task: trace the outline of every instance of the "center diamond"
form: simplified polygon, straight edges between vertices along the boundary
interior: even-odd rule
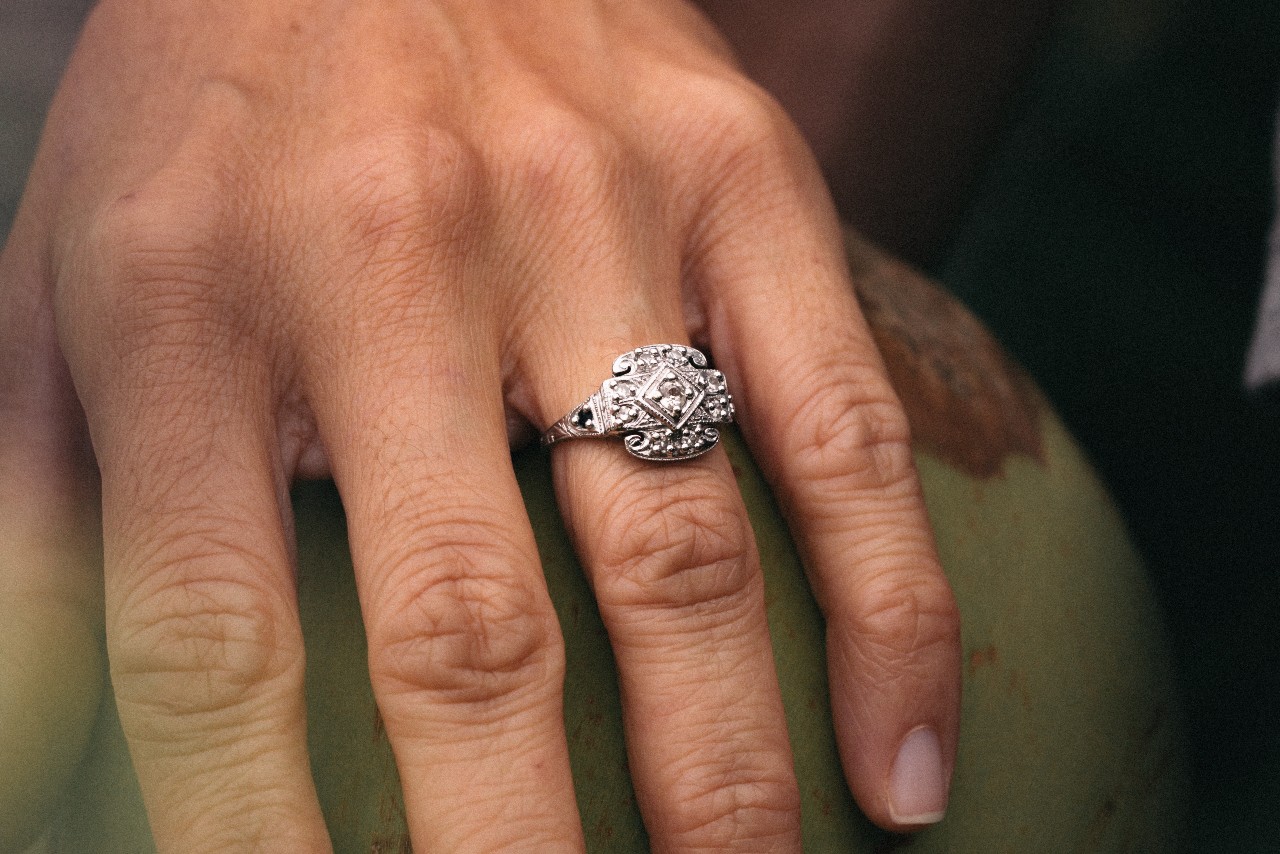
[[[645,409],[657,418],[678,430],[697,409],[705,393],[669,365],[656,371],[642,389],[640,395],[640,400]]]

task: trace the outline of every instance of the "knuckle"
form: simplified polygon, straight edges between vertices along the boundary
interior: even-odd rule
[[[382,570],[386,590],[369,624],[370,669],[376,686],[387,696],[412,695],[454,705],[486,705],[556,684],[562,676],[563,652],[555,616],[544,592],[513,570],[514,561],[491,545],[484,545],[473,526],[465,535],[437,539],[427,546],[404,550]]]
[[[757,192],[764,181],[787,174],[785,167],[803,147],[793,125],[779,104],[762,87],[739,75],[731,74],[722,76],[703,75],[692,78],[686,94],[684,126],[696,135],[696,142],[719,174],[748,181]]]
[[[156,268],[165,269],[172,255],[183,261],[188,256],[216,254],[210,251],[220,229],[218,206],[210,196],[215,194],[162,174],[105,204],[95,215],[90,231],[90,242],[98,259],[124,272],[116,278],[127,279]]]
[[[335,215],[341,248],[361,268],[418,266],[430,260],[432,255],[458,245],[465,237],[483,194],[484,173],[475,151],[461,135],[443,128],[389,125],[363,133],[339,146],[318,170],[318,193]]]
[[[514,190],[526,203],[544,211],[559,211],[587,223],[602,212],[602,206],[617,199],[624,181],[628,161],[626,147],[619,135],[604,125],[564,106],[542,102],[537,109],[523,111],[499,136],[504,141],[499,152]]]
[[[436,329],[455,318],[457,293],[449,287],[479,232],[475,227],[484,205],[485,173],[473,148],[462,135],[440,127],[390,123],[347,139],[317,166],[311,184],[318,210],[326,211],[321,230],[334,255],[331,275],[301,303],[307,336],[322,340],[361,340],[399,347],[420,343],[423,329]]]
[[[900,673],[904,665],[921,653],[932,649],[958,647],[960,636],[960,614],[952,592],[941,574],[895,572],[884,572],[863,585],[847,612],[847,623],[856,640],[856,647],[865,661],[879,671]]]
[[[696,769],[694,773],[681,775],[670,800],[672,815],[670,819],[673,835],[681,845],[692,850],[778,850],[780,840],[794,840],[800,821],[800,797],[794,777],[785,766],[764,771],[738,758],[730,768],[719,766]]]
[[[886,381],[869,369],[859,370],[850,363],[823,364],[809,372],[797,372],[796,388],[807,389],[797,402],[781,430],[783,458],[789,460],[798,481],[808,488],[822,487],[835,490],[839,499],[871,491],[905,487],[914,489],[915,473],[910,427],[904,412]]]
[[[160,564],[128,593],[120,612],[127,615],[115,630],[110,657],[113,683],[122,706],[149,711],[169,719],[214,718],[245,703],[281,680],[301,682],[301,650],[288,630],[289,610],[279,595],[257,580],[268,574],[264,561],[213,535],[203,535],[166,547]]]
[[[105,205],[92,220],[86,241],[89,263],[95,271],[92,288],[79,290],[67,303],[88,328],[98,327],[126,345],[192,344],[224,334],[238,301],[224,293],[228,267],[233,263],[224,240],[226,229],[215,194],[159,178]]]
[[[600,545],[596,557],[598,594],[602,602],[618,607],[650,607],[689,608],[713,603],[745,605],[760,581],[756,565],[753,534],[735,496],[704,476],[671,472],[660,485],[635,482],[634,478],[621,478],[601,503],[602,529],[596,539]]]

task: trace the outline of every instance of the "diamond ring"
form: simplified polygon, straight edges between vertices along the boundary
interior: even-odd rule
[[[722,372],[708,368],[706,356],[695,348],[672,344],[655,344],[637,348],[617,357],[613,364],[613,377],[604,381],[599,390],[549,428],[541,437],[544,447],[566,439],[621,437],[628,452],[644,460],[673,461],[692,459],[716,446],[720,432],[717,425],[733,422],[734,409]]]

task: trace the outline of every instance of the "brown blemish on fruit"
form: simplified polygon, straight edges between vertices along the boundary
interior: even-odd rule
[[[1117,811],[1116,801],[1111,797],[1107,797],[1101,804],[1095,813],[1088,832],[1088,839],[1091,845],[1100,845]]]
[[[1008,684],[1010,693],[1018,697],[1022,707],[1026,711],[1030,711],[1033,705],[1031,694],[1028,688],[1025,676],[1020,670],[1010,670]]]
[[[1039,416],[1043,399],[1025,372],[1011,361],[991,335],[966,308],[909,266],[885,255],[855,235],[846,232],[847,255],[858,298],[910,422],[918,448],[978,478],[1001,476],[1006,458],[1019,454],[1043,463]]]
[[[971,677],[981,669],[997,664],[999,660],[999,655],[998,650],[993,644],[971,652],[968,658],[968,672]]]
[[[822,789],[814,786],[811,790],[811,797],[818,803],[820,811],[824,817],[830,816],[832,812],[832,805],[830,800]]]

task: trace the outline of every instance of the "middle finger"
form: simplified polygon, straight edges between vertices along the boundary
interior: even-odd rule
[[[363,220],[352,248],[345,233],[333,254],[334,297],[301,324],[309,358],[304,381],[348,518],[352,556],[368,641],[369,668],[374,692],[398,765],[413,848],[422,851],[582,850],[562,716],[563,645],[509,456],[496,339],[484,308],[473,303],[457,234],[450,223],[472,221],[456,208],[474,177],[460,171],[441,179],[361,163],[359,200],[376,221]]]
[[[459,851],[572,850],[581,846],[562,720],[563,649],[554,612],[538,567],[536,549],[511,467],[497,380],[484,366],[435,353],[405,360],[374,382],[368,380],[377,362],[332,374],[328,386],[335,391],[316,410],[349,521],[351,549],[368,638],[370,672],[378,705],[398,763],[414,849]]]

